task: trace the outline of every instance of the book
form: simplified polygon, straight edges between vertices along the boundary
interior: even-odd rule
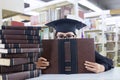
[[[2,34],[9,35],[34,35],[38,36],[40,31],[41,30],[0,30],[0,34],[4,35]]]
[[[41,40],[41,37],[40,36],[36,36],[24,35],[0,35],[0,39],[7,40]]]
[[[6,54],[0,53],[0,58],[28,58],[28,57],[32,58],[36,56],[40,57],[40,56],[42,52],[42,51],[38,53],[33,52],[25,53],[18,53],[16,54],[12,53]]]
[[[36,62],[38,59],[38,57],[34,57],[32,58],[0,58],[0,65],[3,66],[11,66],[23,64]]]
[[[46,68],[48,69],[42,70],[43,75],[44,74],[65,74],[82,73],[92,73],[86,69],[84,65],[85,61],[90,61],[95,62],[95,53],[94,44],[94,40],[89,38],[84,38],[82,39],[68,39],[52,40],[44,40],[42,41],[43,49],[43,54],[41,54],[41,56],[46,58],[50,63],[50,66]]]
[[[1,74],[0,76],[0,80],[23,80],[31,78],[38,77],[40,73],[40,70],[34,70],[30,71],[27,71],[14,73],[8,74]]]
[[[24,23],[23,22],[13,21],[9,21],[8,24],[10,26],[24,26]]]
[[[41,40],[0,40],[0,43],[9,44],[16,44],[14,43],[19,44],[40,44],[41,42]]]
[[[2,54],[7,53],[5,54],[10,53],[20,53],[33,52],[41,52],[41,48],[17,48],[5,49],[0,48],[0,53],[4,53]]]
[[[24,64],[12,66],[0,66],[0,74],[7,74],[5,73],[9,74],[7,73],[13,73],[26,71],[35,70],[36,68],[36,64],[32,63],[28,63],[30,64]]]
[[[41,30],[41,27],[39,26],[2,26],[1,29],[4,30]]]
[[[0,48],[41,48],[43,46],[40,44],[0,44]]]

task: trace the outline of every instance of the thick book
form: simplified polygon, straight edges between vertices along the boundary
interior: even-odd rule
[[[41,71],[45,74],[65,74],[82,73],[87,73],[91,72],[87,70],[84,65],[85,61],[88,61],[95,62],[95,55],[94,44],[94,40],[92,39],[84,38],[82,39],[68,39],[52,40],[44,40],[42,41],[43,49],[43,54],[41,54],[41,56],[46,58],[50,63],[50,66],[46,69]]]
[[[0,44],[0,48],[41,48],[41,44]]]
[[[17,48],[5,49],[0,48],[0,53],[6,54],[5,53],[7,54],[12,53],[21,53],[34,52],[41,52],[42,48]]]
[[[3,34],[8,35],[37,35],[35,36],[39,35],[40,31],[41,30],[0,30],[0,34],[3,35]]]
[[[37,55],[36,57],[30,58],[0,58],[0,66],[11,66],[23,64],[36,62],[38,59]]]
[[[24,35],[0,35],[0,39],[9,40],[41,40],[41,37],[40,36],[36,36]]]
[[[32,63],[28,63],[30,64],[24,64],[12,66],[0,66],[0,74],[3,74],[8,73],[6,74],[10,73],[21,72],[26,71],[35,70],[36,68],[36,64]]]
[[[2,26],[1,29],[6,30],[41,30],[41,27],[39,26]]]
[[[42,52],[42,51],[38,53],[33,52],[25,53],[18,53],[16,54],[12,53],[6,54],[0,53],[0,58],[26,58],[30,57],[31,58],[36,56],[40,57],[40,56]]]
[[[31,78],[38,77],[40,74],[41,73],[40,70],[33,70],[31,71],[27,71],[14,73],[8,74],[1,74],[0,76],[0,80],[25,80]]]
[[[1,45],[2,43],[5,44],[40,44],[41,42],[41,40],[0,40]]]

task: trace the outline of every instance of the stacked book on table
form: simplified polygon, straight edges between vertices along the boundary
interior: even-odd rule
[[[39,76],[40,72],[36,67],[35,61],[36,63],[37,61],[40,56],[42,50],[41,45],[41,37],[39,36],[39,32],[41,28],[39,27],[35,27],[29,26],[25,27],[21,26],[17,27],[9,26],[2,26],[0,32],[0,80],[24,80],[30,78],[36,77]]]

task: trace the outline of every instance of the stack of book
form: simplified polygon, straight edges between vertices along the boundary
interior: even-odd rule
[[[39,36],[39,32],[41,28],[39,27],[34,27],[30,26],[24,27],[6,26],[2,26],[0,32],[0,80],[24,80],[30,78],[31,78],[39,76],[40,72],[36,67],[35,61],[36,63],[37,61],[40,56],[42,50],[41,45],[41,37]]]

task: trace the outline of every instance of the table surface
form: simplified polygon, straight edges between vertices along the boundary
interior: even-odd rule
[[[100,73],[88,73],[74,74],[42,74],[38,77],[29,79],[26,80],[120,80],[120,67],[116,67],[108,71]]]

